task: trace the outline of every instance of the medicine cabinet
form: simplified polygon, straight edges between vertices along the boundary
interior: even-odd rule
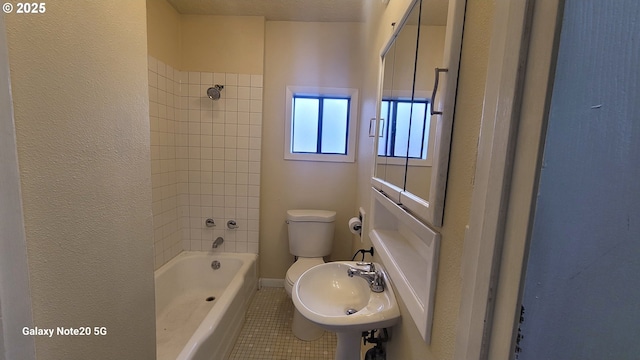
[[[442,226],[442,222],[454,107],[466,0],[413,0],[396,26],[393,34],[381,53],[381,64],[376,133],[376,157],[372,188],[371,225],[369,234],[372,242],[389,273],[394,288],[406,306],[424,341],[430,343],[436,283],[440,236],[433,228]]]
[[[376,159],[372,185],[392,200],[406,208],[427,224],[437,227],[441,226],[444,203],[452,124],[458,74],[465,0],[415,0],[410,5],[381,54],[381,70],[377,120]]]

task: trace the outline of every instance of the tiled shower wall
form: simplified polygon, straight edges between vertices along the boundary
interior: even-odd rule
[[[152,178],[152,205],[154,232],[155,267],[158,268],[182,251],[182,238],[179,226],[177,195],[177,183],[175,133],[179,113],[178,108],[180,101],[180,72],[155,59],[150,57],[148,72],[149,82]]]
[[[196,72],[180,72],[150,57],[149,64],[152,144],[152,172],[154,228],[154,243],[156,247],[156,269],[183,250],[210,250],[213,239],[223,237],[225,242],[214,251],[258,253],[258,243],[262,107],[262,75]],[[206,90],[216,84],[224,86],[219,100],[213,101],[207,97]],[[226,222],[234,219],[240,228],[232,230],[227,228]],[[213,218],[217,226],[211,228],[204,226],[207,218]]]
[[[176,155],[179,213],[185,250],[210,250],[214,238],[223,237],[225,241],[216,251],[258,253],[258,243],[262,106],[262,75],[195,72],[181,72],[181,103],[180,118],[176,132]],[[216,84],[224,86],[219,100],[213,101],[207,97],[206,90]],[[226,222],[234,219],[240,228],[233,230],[227,229]],[[208,229],[204,223],[207,218],[213,218],[217,226]]]

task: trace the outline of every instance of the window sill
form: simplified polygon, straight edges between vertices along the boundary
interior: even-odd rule
[[[333,162],[352,163],[356,161],[354,155],[346,155],[324,154],[312,154],[290,153],[285,153],[284,159],[287,160],[301,161],[324,162]]]

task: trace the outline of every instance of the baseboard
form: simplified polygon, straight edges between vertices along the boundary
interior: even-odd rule
[[[260,278],[259,281],[260,287],[284,287],[284,279],[266,278]]]

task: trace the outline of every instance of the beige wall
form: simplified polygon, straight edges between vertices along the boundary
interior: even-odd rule
[[[380,55],[383,48],[387,43],[393,32],[392,23],[399,22],[410,1],[406,0],[390,1],[386,6],[378,4],[370,11],[366,24],[366,30],[362,36],[365,56],[361,65],[361,73],[362,79],[360,97],[360,120],[358,148],[357,173],[357,196],[356,207],[362,207],[368,210],[371,202],[371,196],[370,192],[371,186],[370,179],[374,172],[374,138],[368,136],[369,130],[369,119],[376,117],[377,100],[379,92],[379,87],[381,60]],[[369,248],[371,243],[365,231],[362,237],[362,243],[358,237],[354,237],[353,248],[354,252],[363,246]]]
[[[430,346],[423,342],[405,306],[401,303],[402,322],[399,326],[394,327],[393,340],[388,343],[387,356],[394,359],[453,359],[458,311],[460,302],[460,269],[465,226],[468,222],[476,154],[476,150],[483,100],[493,8],[493,2],[468,1],[467,6],[456,108],[443,227],[438,230],[442,235],[437,282],[432,339]],[[390,2],[387,8],[381,13],[370,31],[379,33],[376,40],[369,46],[367,72],[364,76],[362,98],[363,103],[362,118],[372,117],[375,112],[373,102],[374,90],[366,90],[378,85],[370,79],[377,79],[379,62],[377,55],[391,32],[384,26],[376,28],[379,23],[384,24],[399,20],[406,3]],[[360,134],[360,160],[358,174],[358,205],[367,207],[370,202],[370,185],[368,176],[372,160],[362,156],[368,153],[365,148],[373,145],[364,127],[361,123]],[[363,246],[359,241],[354,241],[353,250]],[[370,240],[365,235],[365,245],[370,246]]]
[[[181,15],[181,70],[227,73],[263,74],[265,27],[265,21],[263,17],[253,16],[225,16],[203,15]]]
[[[20,178],[16,145],[8,56],[4,17],[0,13],[0,185],[0,243],[0,359],[21,359],[28,360],[35,359],[35,346],[34,339],[23,335],[19,330],[24,326],[33,327],[32,311],[27,258],[26,241],[24,225],[20,187]]]
[[[147,18],[147,48],[148,54],[177,70],[181,68],[181,15],[165,0],[146,0]]]
[[[180,14],[165,0],[147,0],[148,54],[174,68],[183,71],[230,73],[263,74],[265,21],[263,16],[236,16],[192,15]]]
[[[343,23],[266,22],[262,166],[261,185],[260,261],[262,277],[283,279],[288,268],[293,262],[293,256],[289,254],[287,230],[285,222],[287,210],[303,208],[337,210],[336,229],[331,259],[350,259],[352,237],[348,229],[348,219],[357,214],[355,181],[357,168],[356,163],[340,163],[293,161],[284,161],[285,91],[286,85],[355,88],[359,88],[361,81],[362,52],[361,47],[361,24]]]
[[[79,336],[39,337],[35,338],[37,359],[150,359],[155,357],[155,328],[151,202],[150,137],[148,105],[145,1],[106,1],[58,2],[47,7],[46,15],[6,15],[17,142],[25,222],[34,325],[43,328],[91,326],[105,326],[108,332],[106,336]]]

